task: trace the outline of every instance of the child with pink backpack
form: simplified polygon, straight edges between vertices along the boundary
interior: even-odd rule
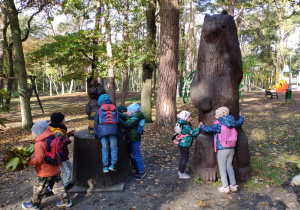
[[[218,187],[218,191],[224,193],[237,192],[239,187],[236,183],[235,175],[232,163],[235,152],[235,148],[238,134],[235,128],[239,127],[244,123],[244,118],[241,114],[237,122],[232,115],[229,115],[229,109],[224,106],[216,109],[216,121],[212,125],[207,127],[201,123],[201,130],[206,133],[213,133],[214,144],[214,148],[217,153],[218,164],[222,183],[222,187]],[[227,174],[229,175],[230,185],[228,185]]]

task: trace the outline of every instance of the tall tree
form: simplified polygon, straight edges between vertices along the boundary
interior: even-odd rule
[[[125,102],[128,91],[129,81],[129,74],[128,76],[129,70],[128,60],[129,46],[129,29],[128,31],[129,23],[129,0],[125,0],[124,16],[123,31],[123,37],[125,44],[125,48],[124,57],[125,63],[123,73],[123,88],[122,93],[121,104],[125,105]]]
[[[109,63],[108,72],[108,93],[110,97],[110,98],[114,104],[116,103],[115,92],[115,83],[114,68],[112,64],[112,50],[111,35],[110,18],[109,20],[110,11],[108,2],[107,1],[104,1],[104,11],[106,12],[105,19],[105,24],[106,42],[107,56],[109,60],[108,63]]]
[[[7,22],[7,16],[5,10],[4,4],[2,3],[0,3],[0,10],[2,14],[1,16],[0,14],[0,89],[3,89],[4,87],[3,68],[4,70],[4,36],[3,32]],[[3,103],[3,97],[1,93],[0,94],[0,104]]]
[[[161,30],[160,51],[158,75],[157,105],[156,108],[156,123],[159,125],[169,126],[174,124],[176,121],[176,91],[178,68],[178,52],[179,30],[179,4],[178,0],[161,0]]]
[[[149,0],[148,3],[146,16],[147,28],[147,39],[146,50],[148,53],[147,61],[146,59],[143,64],[142,81],[141,104],[141,109],[145,116],[145,120],[148,122],[152,122],[152,114],[151,116],[152,104],[151,100],[152,94],[152,80],[153,70],[155,69],[156,65],[156,40],[155,42],[156,32],[155,16],[156,8],[156,0]]]
[[[20,96],[21,107],[22,123],[22,128],[26,129],[31,127],[33,123],[32,120],[31,112],[30,103],[27,84],[27,76],[26,72],[24,55],[23,50],[21,38],[21,34],[18,17],[18,12],[16,8],[13,0],[4,0],[4,4],[5,4],[8,15],[9,21],[12,34],[13,45],[15,56],[15,65],[18,76],[18,88],[22,90],[23,90],[22,95],[23,96]]]

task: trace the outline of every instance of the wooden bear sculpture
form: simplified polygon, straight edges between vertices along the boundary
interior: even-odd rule
[[[237,35],[237,31],[233,17],[224,10],[221,14],[205,16],[201,36],[198,55],[197,68],[191,86],[191,98],[194,105],[199,111],[199,121],[203,122],[206,126],[210,126],[216,120],[215,115],[215,110],[222,106],[228,107],[231,113],[237,121],[239,114],[239,84],[243,78],[241,54]],[[214,150],[213,136],[201,133],[196,139],[194,159],[193,162],[193,168],[195,172],[201,179],[213,181],[217,179],[218,173],[218,168],[216,154]],[[242,128],[238,128],[238,139],[236,147],[236,151],[233,164],[237,179],[242,180],[246,180],[250,178],[250,161],[248,144],[248,140],[246,135]]]
[[[96,111],[99,107],[98,100],[99,96],[106,93],[105,89],[104,89],[100,83],[97,83],[97,81],[92,81],[90,88],[88,91],[88,95],[90,99],[85,108],[85,111],[88,116],[88,129],[90,134],[94,134],[94,116]]]

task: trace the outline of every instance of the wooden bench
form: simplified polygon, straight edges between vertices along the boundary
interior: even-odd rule
[[[266,92],[266,98],[269,94],[271,97],[272,100],[274,96],[275,97],[278,99],[278,94],[276,92],[272,92],[268,90],[264,91]]]

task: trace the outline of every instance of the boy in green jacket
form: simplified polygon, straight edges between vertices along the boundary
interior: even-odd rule
[[[140,151],[141,135],[141,134],[137,132],[137,131],[140,121],[144,119],[144,114],[140,111],[140,107],[137,103],[133,103],[127,107],[127,112],[125,112],[126,114],[119,113],[119,123],[122,128],[126,129],[127,135],[130,142],[130,151],[134,158],[137,167],[136,180],[140,180],[144,178],[146,176],[146,172],[144,170],[144,166],[142,156]]]

